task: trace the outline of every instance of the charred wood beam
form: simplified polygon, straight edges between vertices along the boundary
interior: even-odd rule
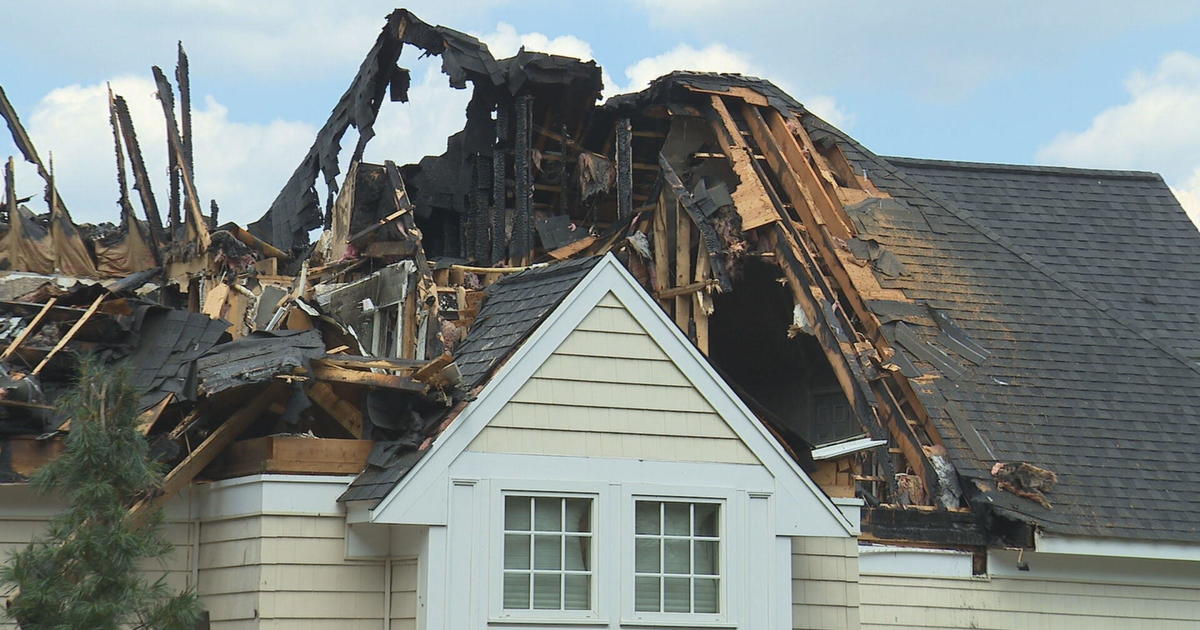
[[[961,546],[987,546],[989,537],[987,530],[982,526],[977,515],[969,511],[925,510],[900,507],[881,507],[862,509],[861,527],[863,540]]]
[[[172,89],[161,68],[154,66],[152,69],[157,86],[157,92],[167,123],[168,144],[172,153],[175,157],[177,163],[182,162],[183,151],[175,116],[171,103],[173,100]],[[201,249],[207,249],[209,242],[209,233],[199,206],[198,197],[191,174],[185,169],[178,169],[187,197],[188,213],[184,224],[192,228],[195,240]]]
[[[174,116],[175,104],[173,91],[169,85],[165,85],[165,75],[161,83],[157,81],[162,71],[154,67],[155,78],[158,83],[157,97],[161,101],[164,113],[170,112],[165,117],[168,163],[167,174],[169,184],[168,207],[168,233],[173,239],[178,237],[178,230],[181,222],[180,209],[180,165],[179,155],[174,149],[172,143],[172,137],[178,134]]]
[[[118,202],[124,219],[133,214],[133,210],[128,193],[128,187],[124,153],[122,145],[121,132],[115,109],[113,105],[113,94],[110,85],[107,90],[110,124],[113,134],[116,163],[119,197]]]
[[[18,213],[17,208],[17,200],[15,188],[14,161],[11,155],[5,163],[5,171],[4,175],[5,187],[5,211],[6,219],[11,223]]]
[[[632,129],[629,118],[622,118],[617,121],[615,130],[616,142],[617,194],[617,215],[619,221],[632,215],[633,211],[632,191],[633,187]]]
[[[696,206],[692,194],[686,188],[664,155],[659,153],[659,165],[664,181],[697,227],[705,248],[708,252],[710,267],[714,278],[722,291],[732,291],[732,282],[726,268],[726,254],[724,244],[713,226]]]
[[[182,166],[194,177],[193,148],[192,121],[190,86],[189,67],[188,58],[180,41],[178,45],[178,59],[175,72],[180,96],[180,116],[183,162]]]
[[[513,229],[510,251],[510,262],[517,264],[523,263],[532,249],[532,204],[533,188],[531,144],[532,110],[532,95],[522,95],[516,99],[515,109],[514,191],[515,195]]]
[[[507,196],[507,180],[510,115],[510,110],[506,103],[500,102],[496,107],[495,135],[496,140],[492,156],[492,208],[490,220],[491,250],[485,262],[489,266],[495,264],[503,258],[507,242],[505,230],[508,209]]]
[[[45,166],[40,158],[32,141],[22,124],[15,109],[8,99],[2,87],[0,87],[0,117],[4,118],[12,136],[14,143],[27,161],[35,165],[38,173],[47,184],[46,200],[49,205],[56,205],[66,212],[66,207],[54,187],[52,174]],[[55,198],[55,204],[50,204],[52,196]]]
[[[483,154],[474,154],[469,159],[472,166],[471,172],[472,184],[468,214],[469,225],[471,229],[472,257],[485,265],[492,251],[490,231],[491,223],[491,208],[490,197],[492,185],[492,168],[487,156]]]
[[[164,233],[162,221],[152,189],[151,184],[127,104],[123,97],[115,94],[112,105],[117,116],[125,146],[128,152],[134,178],[133,187],[138,193],[149,227],[151,238],[156,248],[161,250],[168,241]]]

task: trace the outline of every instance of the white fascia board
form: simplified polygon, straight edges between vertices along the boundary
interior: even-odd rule
[[[973,554],[967,551],[866,544],[860,544],[858,548],[859,573],[863,575],[898,575],[920,577],[944,577],[971,578],[973,573]]]
[[[1035,549],[1041,553],[1106,557],[1115,557],[1175,560],[1200,561],[1200,544],[1179,542],[1092,537],[1063,536],[1035,532]]]
[[[260,474],[213,482],[202,486],[194,487],[194,516],[204,519],[227,518],[234,516],[254,514],[344,515],[344,509],[336,500],[355,477],[354,475],[304,475]]]
[[[497,372],[476,398],[435,442],[430,451],[371,513],[373,522],[445,524],[446,500],[431,506],[417,502],[445,495],[448,466],[466,450],[467,446],[609,291],[619,300],[699,392],[775,477],[779,490],[792,496],[777,511],[779,534],[839,536],[855,536],[856,528],[787,454],[698,351],[611,253],[607,255],[582,279]],[[405,516],[410,509],[420,512],[422,519]]]
[[[879,440],[866,437],[832,444],[812,449],[811,454],[814,460],[820,461],[833,459],[886,444],[887,440]]]

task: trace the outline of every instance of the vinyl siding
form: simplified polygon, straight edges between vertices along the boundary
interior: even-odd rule
[[[989,579],[918,577],[863,574],[861,578],[862,626],[863,630],[904,629],[932,629],[1033,630],[1065,628],[1085,628],[1089,630],[1182,630],[1200,627],[1200,599],[1194,586],[1158,586],[1099,583],[1082,579],[1076,580],[993,577]]]
[[[391,601],[391,619],[390,626],[391,630],[416,630],[417,604],[418,563],[416,559],[399,559],[392,562]]]
[[[385,574],[383,561],[345,561],[344,519],[340,516],[283,515],[252,515],[233,519],[204,523],[201,529],[200,594],[205,605],[210,611],[213,628],[293,628],[301,630],[377,630],[383,618]]]
[[[191,587],[193,554],[191,544],[193,523],[166,523],[162,529],[165,536],[175,547],[170,554],[160,559],[143,562],[142,567],[147,581],[153,581],[165,575],[170,589],[177,591]],[[24,518],[0,518],[0,561],[6,561],[10,554],[24,547],[43,533],[48,523],[47,519],[34,517]],[[18,626],[0,614],[0,629],[14,629]]]
[[[857,541],[853,538],[797,537],[792,539],[792,627],[796,630],[857,630],[859,626],[859,581]]]
[[[618,457],[667,461],[690,461],[757,465],[759,461],[627,310],[611,294],[602,299],[470,445],[469,450],[484,452],[592,457]]]

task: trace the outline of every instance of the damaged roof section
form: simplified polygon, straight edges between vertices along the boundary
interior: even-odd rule
[[[173,471],[164,493],[219,470],[261,470],[262,462],[210,465],[233,442],[310,432],[325,440],[357,440],[360,458],[339,467],[364,471],[341,499],[372,502],[386,495],[601,255],[613,253],[827,493],[865,499],[864,539],[916,544],[1031,546],[1033,529],[1068,534],[1200,541],[1200,480],[1190,463],[1200,459],[1200,335],[1200,238],[1158,176],[1137,173],[953,163],[876,156],[765,80],[729,74],[675,72],[655,80],[646,90],[597,104],[601,72],[596,63],[526,51],[499,61],[475,38],[395,11],[296,170],[262,218],[247,229],[200,215],[184,114],[169,148],[176,178],[163,226],[122,98],[112,97],[122,224],[107,233],[73,225],[45,172],[51,215],[38,217],[20,205],[9,176],[5,204],[10,226],[0,245],[13,272],[0,279],[2,361],[0,433],[47,439],[70,427],[53,414],[54,393],[69,377],[71,352],[98,351],[133,362],[146,396],[146,430]],[[406,46],[440,58],[451,87],[472,90],[463,129],[448,138],[446,152],[407,163],[363,161],[383,99],[406,101],[410,72],[397,65]],[[125,182],[128,165],[144,219],[135,218]],[[25,133],[9,107],[4,110],[14,136]],[[359,132],[356,147],[340,147],[351,126]],[[318,176],[330,196],[317,199]],[[308,231],[325,230],[310,248]],[[181,110],[187,86],[179,72]]]

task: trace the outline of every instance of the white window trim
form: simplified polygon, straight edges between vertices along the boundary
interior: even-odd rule
[[[493,480],[487,524],[489,544],[487,570],[489,623],[503,624],[522,623],[544,624],[549,623],[581,623],[603,625],[608,623],[601,615],[608,577],[617,568],[601,553],[597,553],[612,535],[612,519],[607,513],[612,510],[607,506],[612,503],[608,486],[600,484],[519,480],[507,481]],[[591,536],[591,577],[590,610],[561,610],[505,609],[503,605],[504,498],[511,495],[524,496],[543,496],[559,498],[591,498],[592,531]]]
[[[619,580],[621,615],[621,625],[665,627],[670,626],[695,627],[737,627],[737,595],[745,591],[743,587],[745,578],[744,563],[735,559],[745,555],[742,540],[748,533],[745,522],[746,502],[743,493],[713,488],[676,487],[645,484],[626,484],[621,487],[619,532],[622,563]],[[719,504],[719,613],[688,613],[644,612],[635,610],[635,505],[638,500],[677,502],[706,502]]]

